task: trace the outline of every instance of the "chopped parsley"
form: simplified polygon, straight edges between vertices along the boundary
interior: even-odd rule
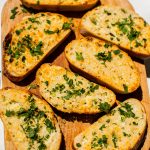
[[[112,135],[112,140],[114,144],[114,147],[117,148],[117,142],[118,140],[115,134]]]
[[[79,143],[76,144],[77,147],[81,147],[81,144]]]
[[[104,46],[106,48],[112,47],[112,44],[110,43],[105,43]]]
[[[49,119],[46,119],[45,122],[45,124],[49,133],[51,133],[52,130],[55,130],[55,128],[52,123]]]
[[[99,130],[103,131],[103,128],[107,128],[106,127],[104,123],[99,129]]]
[[[90,88],[90,92],[96,92],[94,91],[99,89],[99,85],[98,84],[94,85],[91,81],[90,85],[89,90]]]
[[[95,84],[91,82],[89,82],[87,87],[85,88],[80,87],[80,85],[84,84],[81,82],[83,81],[77,80],[78,75],[75,75],[76,78],[75,79],[71,78],[70,79],[68,75],[67,77],[67,73],[63,75],[63,78],[66,84],[57,83],[52,89],[50,92],[52,96],[53,96],[57,95],[53,93],[59,92],[60,94],[63,93],[63,95],[59,97],[62,98],[64,100],[68,100],[72,98],[75,98],[84,94],[86,95],[90,95],[88,94],[95,92],[95,90],[99,89],[99,85]]]
[[[135,115],[132,110],[134,109],[131,107],[132,106],[127,103],[126,102],[123,106],[118,109],[120,113],[120,115],[121,115],[127,118],[135,118]]]
[[[71,28],[71,23],[65,22],[63,25],[62,29],[66,30]]]
[[[83,61],[84,59],[81,51],[80,53],[76,52],[76,53],[76,59],[80,61]]]
[[[14,32],[18,35],[20,35],[22,31],[22,29],[18,30],[17,30]]]
[[[105,112],[108,113],[110,109],[110,104],[109,104],[106,102],[102,103],[101,104],[100,102],[99,107],[100,110]]]
[[[65,89],[65,85],[63,84],[58,84],[58,82],[54,88],[53,88],[51,92],[53,92],[51,93],[59,91],[60,93]]]
[[[44,32],[47,34],[50,34],[59,33],[59,29],[54,30],[56,31],[46,30],[44,28]]]
[[[11,11],[11,14],[10,19],[13,19],[11,20],[15,19],[15,18],[18,13],[17,9],[18,11],[18,7],[14,7]]]
[[[38,46],[33,47],[35,48],[30,49],[30,52],[32,56],[43,55],[43,53],[41,49],[43,45],[43,42],[41,41],[36,45]]]
[[[126,10],[122,8],[121,7],[121,11],[124,13],[126,13]]]
[[[107,10],[104,10],[104,13],[108,15],[109,17],[111,14],[112,13]]]
[[[133,122],[133,125],[138,125],[138,123],[137,122]]]
[[[135,30],[133,26],[134,24],[133,20],[131,16],[131,15],[127,18],[125,18],[121,21],[111,25],[113,25],[113,26],[117,25],[117,26],[122,33],[126,35],[127,35],[128,39],[131,41],[132,41],[139,37],[140,33],[139,31]]]
[[[101,52],[96,55],[95,56],[98,60],[102,60],[104,65],[106,61],[111,62],[112,58],[111,52]]]
[[[38,18],[31,17],[33,18],[28,18],[28,19],[30,22],[40,24],[40,22],[36,19]]]
[[[123,84],[124,92],[127,93],[128,93],[128,86],[125,84]]]
[[[68,100],[74,96],[77,97],[75,96],[80,96],[85,93],[85,89],[81,88],[81,89],[69,91],[68,90],[66,91],[67,95],[63,97],[64,99]]]
[[[131,41],[135,40],[138,36],[139,38],[140,32],[135,30],[134,31],[133,27],[128,35],[128,39]]]
[[[6,110],[5,116],[6,114],[7,117],[11,117],[15,115],[15,112],[14,111]]]
[[[47,87],[49,84],[49,83],[50,82],[46,81],[44,82]]]
[[[95,25],[97,25],[97,20],[94,18],[90,18],[91,22]]]
[[[124,132],[123,131],[123,135],[129,137],[132,135],[130,134],[128,134]]]
[[[91,144],[91,148],[96,148],[103,147],[107,148],[108,142],[107,144],[107,139],[109,139],[105,136],[107,135],[103,135],[101,136],[103,137],[98,139],[97,135],[92,141]]]
[[[50,20],[46,20],[47,23],[50,24],[51,24],[51,21]]]
[[[143,47],[142,43],[136,40],[135,43],[136,41],[135,47]]]
[[[112,52],[116,55],[120,54],[121,51],[119,50],[115,50]]]
[[[32,149],[34,144],[38,144],[38,150],[45,150],[47,148],[44,142],[48,140],[50,136],[49,135],[50,133],[55,131],[56,128],[55,127],[51,121],[47,116],[44,111],[39,110],[37,106],[36,105],[35,100],[31,95],[27,97],[27,101],[29,102],[29,108],[27,109],[25,109],[21,107],[18,111],[14,112],[15,111],[6,110],[6,116],[8,117],[17,116],[18,119],[23,118],[22,121],[22,123],[20,125],[22,129],[25,134],[26,138],[28,138],[29,143],[28,145],[28,149]],[[39,135],[40,129],[44,126],[46,126],[47,132],[45,131],[44,135],[43,136]],[[44,122],[42,125],[42,126],[38,123],[41,121],[45,121]]]
[[[68,75],[63,75],[63,77],[66,82],[69,86],[69,87],[73,89],[75,86],[73,82],[73,79],[70,79],[66,76]]]

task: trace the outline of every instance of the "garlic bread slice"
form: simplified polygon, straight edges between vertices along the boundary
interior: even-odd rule
[[[144,109],[141,103],[136,99],[129,99],[122,103],[114,109],[108,114],[102,117],[96,122],[84,131],[75,137],[74,142],[74,148],[77,150],[126,150],[137,149],[144,135],[144,134],[146,127],[146,114]]]
[[[100,38],[111,42],[121,47],[126,51],[129,53],[138,57],[149,57],[150,55],[150,27],[139,15],[132,11],[125,8],[118,7],[112,6],[100,6],[86,13],[83,17],[81,23],[81,29],[95,36]]]
[[[59,14],[51,13],[37,13],[39,14],[32,15],[24,18],[20,23],[16,25],[12,32],[6,37],[4,53],[4,70],[6,75],[13,81],[18,82],[22,80],[37,67],[41,61],[54,51],[59,44],[63,42],[63,41],[69,34],[71,30],[68,28],[70,28],[70,24],[67,18]]]
[[[0,90],[0,117],[1,117],[4,124],[5,128],[8,132],[11,138],[11,140],[17,150],[34,150],[32,149],[41,150],[59,150],[61,142],[61,133],[58,122],[57,121],[51,108],[48,103],[34,95],[26,91],[15,89],[10,88],[6,89],[7,88]]]
[[[21,0],[23,4],[24,5],[30,8],[30,7],[38,10],[42,10],[57,11],[81,11],[89,9],[93,7],[98,1],[99,0]]]
[[[128,54],[124,52],[115,45],[113,45],[110,43],[91,37],[85,37],[87,38],[83,38],[75,40],[68,44],[65,49],[65,54],[67,59],[73,68],[74,68],[79,71],[87,77],[89,77],[95,81],[106,86],[111,89],[118,93],[125,94],[130,93],[134,91],[139,87],[140,81],[140,76],[138,71],[134,63],[128,55]]]
[[[59,66],[52,65],[48,64],[43,64],[38,70],[36,76],[36,82],[39,86],[39,90],[44,99],[54,107],[60,111],[68,113],[88,114],[92,114],[99,113],[103,111],[108,112],[115,102],[116,98],[115,94],[111,91],[104,87],[100,86],[99,85],[89,81],[86,79],[74,73]]]

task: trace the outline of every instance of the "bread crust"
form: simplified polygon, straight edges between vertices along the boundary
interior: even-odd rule
[[[42,2],[38,5],[37,6],[36,2],[29,0],[21,0],[22,3],[27,7],[39,10],[55,11],[84,11],[90,9],[95,6],[98,1],[99,0],[83,0],[86,2],[82,3],[84,2],[64,2],[66,1],[62,2],[58,1],[59,2],[49,2],[51,1],[43,2],[42,4]]]

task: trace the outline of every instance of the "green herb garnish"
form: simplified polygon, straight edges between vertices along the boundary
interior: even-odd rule
[[[123,106],[118,109],[120,113],[120,115],[122,115],[127,118],[135,118],[135,114],[132,112],[133,108],[131,107],[132,106],[127,103],[126,102]]]
[[[46,20],[47,23],[50,24],[51,24],[51,21],[50,20]]]
[[[79,143],[76,144],[77,147],[81,147],[81,144]]]
[[[38,18],[35,18],[31,17],[33,18],[28,18],[28,19],[30,22],[40,24],[40,22],[36,19]]]
[[[43,55],[43,53],[41,49],[43,45],[43,42],[41,40],[37,45],[37,46],[31,49],[30,48],[30,52],[32,56]]]
[[[115,134],[112,135],[112,140],[114,144],[114,147],[117,148],[117,142],[118,140]]]
[[[119,50],[115,50],[112,52],[116,55],[120,54],[121,51]]]
[[[106,53],[108,52],[101,52],[96,55],[95,56],[98,60],[102,60],[105,65],[105,63],[106,61],[111,62],[112,58],[111,52]]]
[[[127,93],[128,93],[128,86],[125,84],[123,84],[124,92]]]
[[[15,18],[18,13],[17,9],[18,11],[18,7],[14,7],[11,11],[11,14],[10,19],[15,19]]]
[[[109,10],[104,10],[104,13],[108,15],[108,16],[111,15],[111,12],[107,11]]]
[[[80,53],[76,52],[76,53],[76,59],[80,61],[83,61],[84,59],[81,51]]]
[[[5,116],[6,114],[7,117],[11,117],[15,115],[15,112],[14,111],[6,110]]]
[[[21,35],[19,34],[23,31],[21,30],[17,30],[15,31],[17,35]]]
[[[94,18],[90,18],[91,22],[95,25],[97,25],[97,20]]]
[[[100,110],[105,112],[108,113],[110,109],[110,104],[109,104],[106,102],[102,103],[100,103],[99,108]]]
[[[99,130],[103,131],[103,128],[107,128],[106,127],[104,123],[99,129]]]
[[[124,132],[123,131],[123,135],[126,136],[130,137],[131,135]]]
[[[62,29],[66,30],[71,28],[71,23],[65,22],[63,25]]]
[[[46,30],[44,28],[44,32],[47,34],[50,34],[59,33],[59,29],[54,30],[56,31]]]

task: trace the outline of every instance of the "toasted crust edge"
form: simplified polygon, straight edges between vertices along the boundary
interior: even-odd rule
[[[82,5],[60,5],[62,4],[57,5],[49,4],[51,5],[46,5],[42,4],[38,5],[34,4],[31,4],[27,2],[24,2],[24,0],[21,0],[21,1],[23,4],[24,5],[29,8],[32,8],[37,10],[41,10],[54,11],[84,11],[92,8],[100,1],[96,0],[94,1],[96,2],[90,3],[86,3]]]

